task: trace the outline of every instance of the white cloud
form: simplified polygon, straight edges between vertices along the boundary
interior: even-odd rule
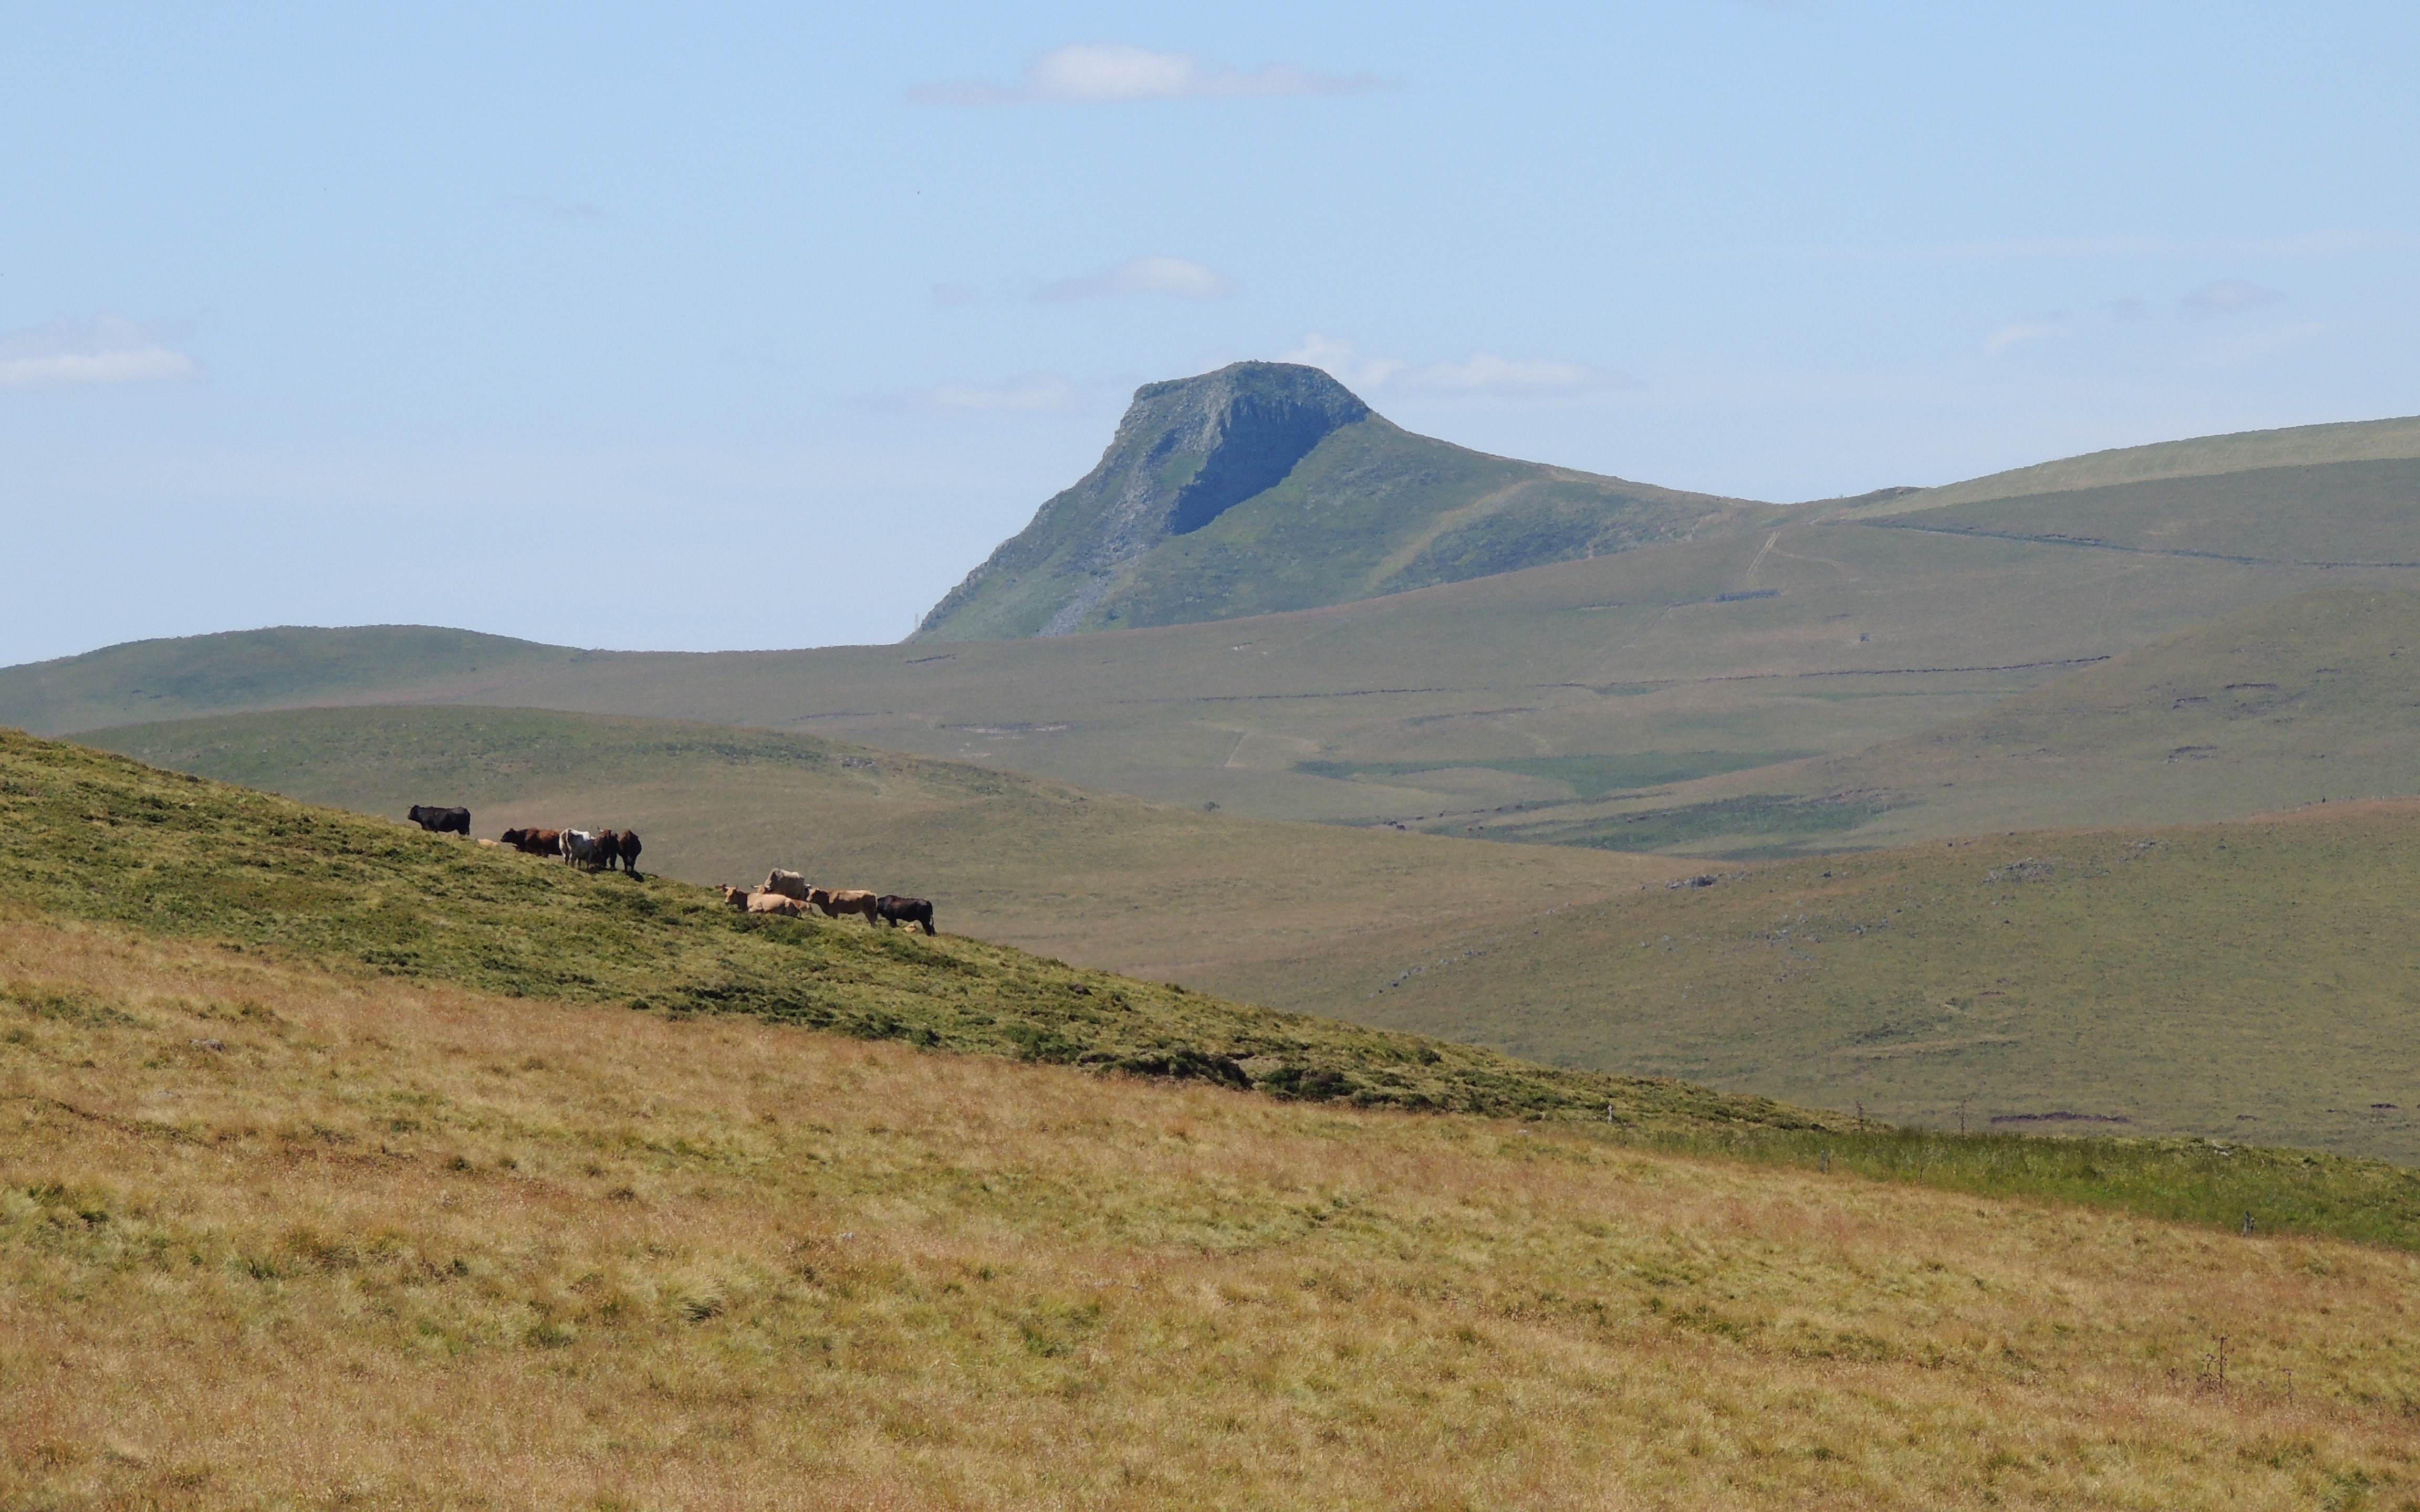
[[[1378,86],[1373,77],[1327,75],[1289,64],[1269,64],[1249,71],[1212,67],[1194,54],[1156,51],[1125,44],[1078,43],[1052,49],[1028,64],[1017,85],[1005,86],[974,81],[922,85],[910,91],[910,97],[923,102],[979,106],[1040,102],[1110,103],[1155,100],[1262,98],[1357,92]]]
[[[1035,296],[1045,301],[1060,301],[1096,297],[1150,293],[1163,293],[1196,301],[1217,300],[1233,292],[1233,282],[1202,263],[1173,256],[1137,256],[1099,273],[1063,280],[1043,286]]]
[[[1481,351],[1462,361],[1415,364],[1401,360],[1362,355],[1351,342],[1313,332],[1277,360],[1320,367],[1357,392],[1395,391],[1462,397],[1531,398],[1563,396],[1611,389],[1637,387],[1637,381],[1601,368],[1569,361],[1507,358]]]
[[[2240,279],[2216,281],[2191,291],[2184,296],[2181,302],[2188,311],[2202,315],[2231,314],[2282,301],[2284,293]]]
[[[1997,357],[2016,347],[2066,335],[2066,329],[2057,316],[2011,323],[1994,331],[1984,339],[1983,350],[1986,357]]]
[[[947,384],[864,400],[874,408],[925,413],[1066,413],[1082,408],[1083,393],[1069,379],[1050,373],[1021,376],[998,385]]]
[[[0,336],[0,388],[30,389],[194,380],[201,376],[201,368],[192,358],[163,344],[155,332],[119,314],[103,314],[85,319],[62,319]]]

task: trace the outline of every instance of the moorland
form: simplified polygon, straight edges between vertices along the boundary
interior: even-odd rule
[[[1423,1038],[1292,1018],[960,939],[734,914],[686,883],[599,874],[23,736],[0,737],[0,1320],[1,1495],[27,1505],[505,1502],[573,1505],[1471,1504],[1862,1505],[2401,1504],[2413,1486],[2420,1182],[2393,1165],[2195,1142],[1924,1135],[1686,1086],[1558,1072]]]

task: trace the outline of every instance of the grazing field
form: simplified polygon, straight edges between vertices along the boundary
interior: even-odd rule
[[[746,1015],[671,1016],[345,970],[120,927],[0,921],[0,1501],[12,1505],[1033,1506],[2412,1507],[2420,1489],[2420,1257],[2409,1249],[2167,1224],[2137,1216],[1612,1144],[1583,1127],[1354,1110],[849,1040]]]
[[[745,728],[507,709],[385,706],[232,716],[103,731],[90,740],[153,764],[394,818],[417,802],[466,803],[482,836],[515,825],[637,828],[645,843],[642,867],[693,883],[760,881],[773,865],[799,870],[817,881],[934,898],[942,927],[1104,968],[1206,985],[1226,971],[1322,950],[1372,930],[1439,929],[1635,890],[1685,872],[1683,863],[1546,846],[1506,846],[1398,833],[1236,819],[958,764]]]
[[[1781,1127],[1842,1125],[1839,1119],[1674,1084],[1522,1064],[1484,1050],[1223,1002],[1173,986],[1117,978],[958,935],[928,936],[858,923],[738,914],[706,887],[577,871],[566,864],[146,767],[116,756],[0,732],[0,911],[106,923],[509,995],[548,995],[679,1012],[740,1012],[869,1038],[1157,1075],[1194,1076],[1293,1097],[1612,1120],[1648,1128],[1771,1121]]]

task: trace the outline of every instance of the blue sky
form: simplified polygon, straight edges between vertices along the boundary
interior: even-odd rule
[[[8,7],[0,12],[0,515],[9,543],[0,663],[132,639],[282,623],[437,622],[586,646],[701,648],[887,641],[1099,454],[1133,386],[1248,357],[1319,361],[1401,424],[1478,448],[1682,486],[1785,500],[1948,480],[2080,451],[2217,431],[2420,412],[2419,9],[2395,5],[1888,6],[1814,0],[1575,6],[1264,5],[1211,6]]]

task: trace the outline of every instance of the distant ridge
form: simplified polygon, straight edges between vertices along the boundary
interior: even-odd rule
[[[2335,423],[2212,436],[2102,451],[2024,467],[1937,487],[1892,491],[1896,496],[1854,501],[1842,518],[1873,518],[1993,501],[2168,480],[2210,477],[2265,469],[2420,458],[2420,416],[2364,422]]]
[[[939,603],[919,627],[920,639],[973,640],[1060,635],[1080,630],[1196,623],[1332,604],[1613,551],[1676,537],[1749,508],[1741,502],[1487,455],[1402,431],[1318,368],[1252,361],[1140,389],[1099,463],[1084,479],[1046,502],[1031,522]]]
[[[384,702],[406,698],[415,689],[440,681],[455,687],[484,674],[520,673],[571,663],[586,654],[575,649],[458,629],[419,625],[367,625],[338,628],[286,626],[119,643],[77,656],[0,669],[0,723],[40,734],[244,709],[289,707],[322,702]]]

